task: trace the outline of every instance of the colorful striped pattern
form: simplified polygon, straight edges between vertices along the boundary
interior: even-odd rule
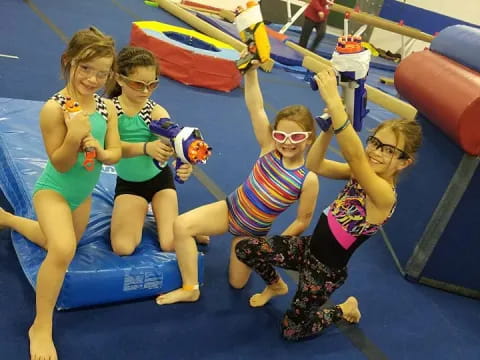
[[[246,235],[253,236],[265,236],[269,231],[274,220],[280,214],[299,198],[305,177],[307,173],[305,166],[291,170],[283,167],[281,156],[277,151],[273,151],[259,158],[256,162],[251,173],[244,183],[228,196],[227,201],[229,209],[229,232],[236,236]]]

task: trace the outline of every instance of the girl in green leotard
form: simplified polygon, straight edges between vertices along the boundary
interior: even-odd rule
[[[143,227],[149,204],[151,205],[156,221],[160,246],[163,251],[173,251],[173,223],[178,214],[178,200],[171,169],[166,162],[173,154],[173,149],[150,132],[148,125],[151,120],[170,117],[166,109],[152,101],[150,97],[158,84],[159,69],[154,55],[146,49],[135,47],[124,47],[117,56],[117,65],[116,84],[106,92],[112,99],[116,108],[122,147],[122,158],[116,166],[117,180],[111,227],[111,242],[113,251],[119,255],[131,255],[141,241]],[[192,172],[192,165],[184,164],[177,170],[177,174],[182,180],[186,180]],[[152,158],[166,165],[160,169],[153,163]],[[198,242],[208,242],[208,237],[200,237]]]
[[[102,99],[95,93],[100,89],[112,78],[115,57],[114,40],[92,27],[77,32],[72,38],[61,58],[61,67],[66,80],[66,86],[45,103],[40,113],[40,126],[48,159],[47,166],[35,185],[33,200],[38,222],[6,213],[2,210],[0,214],[0,225],[10,227],[46,250],[47,254],[38,272],[36,286],[36,317],[29,331],[31,359],[58,359],[52,335],[52,320],[54,308],[68,267],[74,256],[77,245],[88,223],[91,204],[91,193],[99,177],[102,164],[114,164],[120,159],[121,151],[116,112],[111,101]],[[95,148],[96,158],[93,168],[89,171],[82,165],[85,159],[84,148]],[[77,101],[82,112],[72,118],[65,110],[65,103],[69,97]]]

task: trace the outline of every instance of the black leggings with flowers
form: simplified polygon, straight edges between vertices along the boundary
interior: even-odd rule
[[[296,340],[318,334],[324,329],[342,318],[343,314],[340,308],[336,306],[321,308],[335,290],[343,284],[347,276],[345,268],[333,270],[320,262],[310,252],[309,244],[311,236],[274,236],[269,238],[248,238],[239,242],[236,246],[236,254],[238,259],[256,271],[269,286],[274,283],[280,278],[273,266],[299,271],[299,280],[298,287],[290,308],[286,313],[282,322],[282,332],[285,339]]]

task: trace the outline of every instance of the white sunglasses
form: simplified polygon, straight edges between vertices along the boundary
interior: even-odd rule
[[[284,143],[289,139],[291,143],[295,144],[300,143],[304,141],[308,138],[311,133],[312,132],[296,132],[288,133],[281,131],[277,130],[273,130],[272,132],[272,136],[274,140],[278,142],[283,144]]]

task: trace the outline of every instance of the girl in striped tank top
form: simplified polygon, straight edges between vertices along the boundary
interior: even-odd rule
[[[197,250],[194,237],[198,235],[219,235],[229,231],[234,237],[230,259],[229,276],[230,284],[237,289],[243,287],[248,280],[251,270],[237,259],[234,252],[235,244],[244,236],[265,236],[270,229],[274,220],[295,201],[299,201],[296,219],[282,233],[286,235],[300,235],[309,225],[315,208],[318,191],[318,180],[316,175],[305,168],[305,154],[308,147],[314,140],[315,132],[313,116],[306,107],[299,105],[289,106],[279,111],[272,126],[265,112],[256,69],[258,63],[245,74],[245,99],[252,123],[255,135],[261,149],[260,155],[246,181],[241,185],[224,200],[203,206],[181,215],[174,222],[174,238],[177,257],[183,281],[183,287],[158,297],[156,302],[161,305],[179,302],[192,302],[198,300],[200,293],[198,284],[197,261]]]

